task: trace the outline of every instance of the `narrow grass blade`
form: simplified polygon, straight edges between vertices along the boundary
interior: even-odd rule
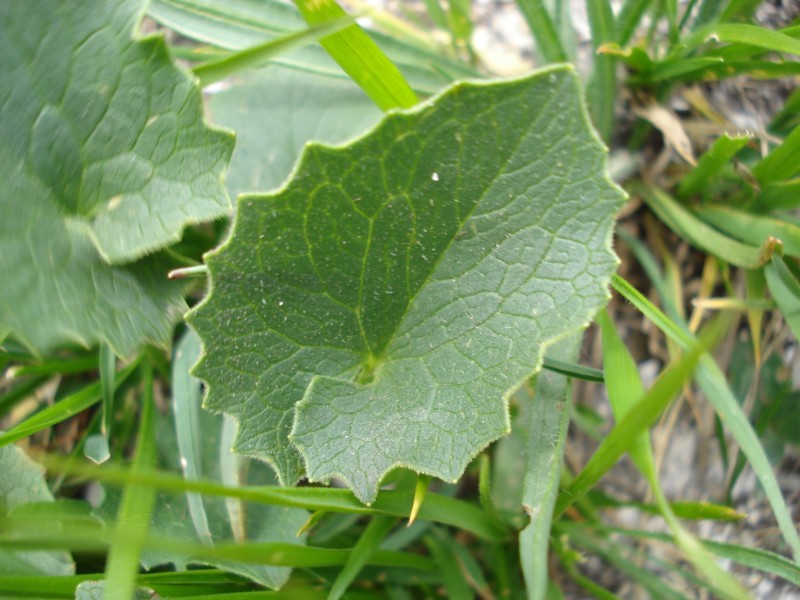
[[[800,41],[783,33],[748,24],[717,24],[702,28],[682,40],[682,46],[687,50],[693,50],[710,40],[721,42],[750,45],[770,51],[800,55]]]
[[[635,32],[645,13],[650,7],[652,0],[626,0],[620,11],[616,21],[616,41],[620,46],[624,46],[628,43]]]
[[[449,19],[450,29],[456,42],[460,45],[468,47],[473,30],[473,23],[470,14],[470,8],[471,0],[448,0],[449,10]]]
[[[434,23],[443,30],[447,31],[449,27],[447,17],[438,0],[423,0],[429,16]]]
[[[101,433],[106,437],[110,435],[114,406],[113,407],[114,394],[116,387],[115,379],[116,375],[116,357],[108,344],[102,344],[100,348],[99,365],[100,378],[102,390],[102,408],[103,414],[101,424]]]
[[[517,4],[532,33],[538,49],[541,53],[546,63],[567,62],[568,56],[559,37],[554,23],[542,0],[517,0]]]
[[[732,237],[754,246],[760,246],[771,237],[777,238],[782,242],[784,253],[800,258],[800,227],[788,221],[766,216],[757,215],[724,206],[709,205],[695,209],[695,213],[705,221]]]
[[[640,565],[643,558],[635,555],[631,556],[630,549],[612,541],[603,529],[595,529],[589,526],[563,521],[558,523],[556,531],[562,535],[567,535],[570,542],[579,548],[596,554],[638,583],[646,593],[646,597],[659,600],[688,600],[688,598],[672,588],[658,577],[653,577],[652,571]]]
[[[778,244],[777,240],[768,241],[760,248],[739,242],[719,232],[703,222],[659,189],[648,185],[636,185],[633,191],[640,194],[647,204],[666,225],[696,247],[731,264],[746,268],[759,268],[769,260]]]
[[[316,41],[321,37],[335,33],[348,26],[353,24],[353,19],[346,15],[345,17],[321,23],[310,27],[306,30],[295,33],[236,52],[222,58],[193,67],[192,71],[199,80],[200,86],[204,87],[246,70],[261,66],[276,57]]]
[[[192,376],[189,371],[197,361],[201,353],[201,343],[196,333],[188,328],[175,348],[172,364],[172,405],[181,467],[185,478],[191,480],[199,480],[204,472],[203,468],[202,433],[199,414],[202,401],[202,386],[200,381]],[[191,518],[201,543],[212,544],[211,534],[205,509],[201,496],[195,493],[187,493],[187,502]]]
[[[436,566],[441,575],[446,592],[447,598],[470,598],[474,597],[474,593],[467,582],[461,570],[454,554],[439,538],[441,536],[433,535],[425,537],[425,542],[429,550],[435,561]]]
[[[762,190],[760,196],[756,199],[755,206],[760,209],[770,210],[779,209],[794,209],[800,206],[800,179],[792,179],[794,180],[777,182],[766,185]]]
[[[781,257],[773,256],[772,260],[764,269],[766,280],[772,295],[782,312],[783,316],[796,338],[800,339],[800,284]]]
[[[136,579],[139,569],[139,557],[147,538],[151,515],[157,492],[151,487],[133,484],[125,487],[116,525],[111,538],[111,544],[106,568],[105,591],[104,596],[105,600],[130,600],[136,587]],[[132,468],[134,472],[140,469],[150,469],[156,462],[156,447],[154,435],[153,378],[152,368],[147,364],[143,369],[143,386],[142,409],[136,451]]]
[[[753,167],[753,173],[761,184],[765,185],[794,177],[800,173],[800,124],[787,137],[782,144],[774,149],[763,159]],[[800,40],[796,40],[799,47]]]
[[[704,345],[694,344],[685,356],[664,370],[659,378],[647,393],[631,408],[606,437],[584,468],[575,478],[567,489],[562,492],[556,504],[555,514],[560,515],[571,505],[585,494],[617,461],[624,452],[629,449],[636,437],[650,428],[693,373],[699,359],[706,349]]]
[[[800,568],[785,557],[763,549],[746,547],[737,545],[708,540],[701,540],[705,548],[718,557],[728,559],[748,567],[777,575],[796,585],[800,586]],[[649,531],[610,527],[604,530],[608,532],[641,539],[652,539],[670,543],[675,542],[671,536]]]
[[[12,575],[0,574],[0,597],[6,598],[11,597],[48,599],[46,598],[71,599],[75,598],[75,588],[82,582],[100,578],[102,575],[95,574],[77,575],[72,576]]]
[[[680,320],[680,312],[672,300],[665,278],[659,265],[658,264],[654,255],[647,246],[637,237],[629,233],[619,226],[616,232],[617,237],[623,241],[629,248],[641,266],[657,293],[666,313],[673,319]]]
[[[224,415],[219,446],[219,465],[221,473],[221,483],[227,486],[236,487],[241,485],[242,464],[246,460],[244,456],[232,451],[237,431],[237,425],[234,419],[228,415]],[[224,501],[233,539],[240,541],[246,539],[245,505],[239,499],[226,497]],[[316,523],[314,519],[316,514],[317,521],[323,513],[314,513],[297,534],[299,536]]]
[[[688,76],[695,73],[705,71],[708,67],[724,64],[724,59],[717,57],[700,57],[698,58],[690,58],[670,59],[656,63],[654,65],[653,71],[643,77],[636,77],[631,80],[637,84],[642,83],[651,84],[666,81],[682,81],[687,79],[692,80]]]
[[[47,360],[33,364],[14,367],[12,373],[14,377],[18,377],[34,375],[53,375],[57,374],[62,375],[82,373],[94,370],[98,368],[98,361],[95,356],[69,359],[59,359]]]
[[[682,179],[678,193],[683,198],[700,192],[720,171],[733,157],[740,150],[748,143],[752,136],[748,134],[730,136],[724,132],[714,143],[700,158],[696,167]]]
[[[180,476],[153,470],[132,470],[113,465],[91,468],[86,465],[71,464],[58,457],[50,455],[41,458],[40,462],[51,470],[98,481],[119,484],[135,484],[155,487],[163,491],[181,493],[189,491],[281,506],[304,508],[308,510],[356,514],[386,515],[408,518],[413,498],[410,493],[385,490],[380,492],[376,501],[370,506],[364,506],[349,490],[313,487],[289,488],[267,486],[249,487],[229,487],[210,481],[186,481]],[[429,492],[420,510],[418,518],[453,526],[470,532],[482,539],[494,542],[500,542],[508,539],[509,531],[493,522],[480,507],[468,502]]]
[[[550,356],[545,356],[543,360],[543,368],[572,378],[595,382],[604,382],[604,375],[602,371],[589,367],[574,363],[567,362],[559,360]]]
[[[102,392],[102,403],[100,425],[100,432],[88,436],[85,442],[83,450],[84,455],[97,464],[101,464],[110,458],[109,440],[114,411],[114,397],[116,368],[116,357],[110,347],[106,344],[101,344],[99,352],[99,369]]]
[[[587,90],[587,97],[594,124],[601,137],[606,143],[610,143],[614,120],[614,109],[617,90],[616,81],[616,57],[611,54],[597,54],[597,50],[604,44],[615,41],[614,20],[610,2],[591,0],[586,0],[586,7],[591,31],[592,45],[595,54],[592,72]]]
[[[480,456],[479,485],[479,500],[481,505],[491,519],[498,523],[504,523],[499,513],[492,497],[491,482],[492,471],[489,456],[486,452]]]
[[[191,560],[220,562],[231,561],[262,565],[307,568],[345,565],[352,553],[352,549],[331,549],[284,543],[221,543],[214,546],[203,546],[166,537],[150,536],[131,527],[126,527],[138,536],[130,540],[137,543],[141,540],[139,548],[156,549],[184,556]],[[59,532],[43,535],[40,528],[26,537],[20,532],[13,538],[0,538],[0,548],[37,550],[46,549],[63,549],[88,552],[104,552],[111,545],[111,555],[118,544],[114,533],[107,534],[96,524],[91,527],[74,527],[70,529],[61,526]],[[378,549],[374,551],[368,561],[369,565],[407,568],[427,572],[436,569],[428,557],[408,553]],[[133,546],[122,549],[129,556],[133,555]],[[109,585],[110,592],[115,592],[122,587]],[[130,584],[135,585],[135,571]]]
[[[748,323],[750,330],[756,366],[762,363],[761,345],[762,327],[764,309],[760,308],[752,308],[748,307],[747,312]],[[753,302],[765,299],[767,287],[764,271],[760,269],[758,270],[745,270],[746,295],[748,302]]]
[[[494,597],[480,565],[469,547],[465,546],[442,528],[436,528],[433,533],[444,546],[448,552],[454,556],[456,560],[463,577],[470,586],[477,592],[477,596],[483,599],[491,599]]]
[[[0,435],[0,447],[28,436],[59,423],[95,404],[102,399],[102,389],[101,382],[97,381],[51,406],[37,413]],[[115,382],[117,388],[138,367],[138,363],[134,362],[118,372]]]
[[[728,597],[746,600],[747,596],[738,584],[731,576],[724,572],[703,552],[696,539],[681,526],[663,494],[658,478],[649,436],[646,432],[637,436],[629,448],[631,458],[647,480],[655,497],[660,510],[674,535],[679,548],[705,579],[725,592]],[[607,313],[602,312],[597,316],[602,332],[604,367],[606,374],[606,386],[616,419],[623,418],[634,404],[638,396],[643,395],[644,391],[635,363],[624,345]]]
[[[618,423],[636,404],[645,394],[645,390],[634,361],[618,334],[612,320],[606,311],[600,311],[597,316],[597,322],[601,330],[606,387],[614,416]],[[632,442],[628,451],[633,461],[641,472],[646,475],[654,473],[655,463],[650,444],[649,432],[645,431],[637,436]]]
[[[417,104],[417,98],[401,73],[376,44],[356,23],[338,32],[321,38],[320,43],[330,55],[381,109],[385,111],[394,108],[409,108]],[[307,22],[312,26],[340,20],[348,15],[334,0],[295,0],[296,5]]]
[[[520,558],[528,599],[541,600],[546,597],[548,577],[548,551],[553,510],[558,495],[570,410],[569,396],[571,389],[571,380],[558,373],[542,371],[537,375],[535,401],[530,408],[530,412],[523,491],[523,507],[530,517],[530,522],[519,534]],[[573,360],[577,355],[581,337],[577,335],[567,339],[551,349],[550,353],[566,360]]]
[[[716,23],[728,4],[730,0],[702,0],[691,28],[693,30]]]
[[[337,600],[343,596],[347,589],[354,580],[392,528],[398,522],[396,518],[384,516],[375,516],[371,520],[348,557],[346,562],[336,579],[328,595],[328,600]]]
[[[769,501],[780,529],[795,558],[796,563],[800,565],[800,539],[765,452],[753,428],[730,389],[724,375],[711,356],[702,356],[696,375],[697,382],[714,409],[731,433],[750,463]],[[626,281],[615,275],[612,279],[612,286],[638,309],[671,339],[685,349],[691,347],[695,342],[693,336],[684,329],[675,324]]]
[[[742,513],[738,512],[729,506],[705,502],[685,501],[670,502],[670,507],[677,517],[689,520],[710,520],[727,522],[741,520],[747,516]],[[598,490],[594,490],[587,495],[596,507],[613,507],[618,508],[633,507],[638,510],[652,514],[660,514],[660,509],[655,504],[623,500],[617,499],[607,495]]]
[[[762,4],[762,0],[730,0],[728,6],[723,12],[720,18],[720,22],[737,21],[742,21],[751,19],[758,6]]]
[[[771,129],[777,131],[788,131],[800,124],[800,88],[796,88],[790,95],[785,102],[783,107],[775,116],[770,126]]]
[[[576,564],[581,560],[578,552],[569,548],[565,547],[566,540],[563,540],[561,536],[554,537],[553,544],[554,550],[564,570],[576,583],[587,591],[594,597],[600,600],[619,600],[618,596],[593,581],[589,578],[582,575],[577,569]]]

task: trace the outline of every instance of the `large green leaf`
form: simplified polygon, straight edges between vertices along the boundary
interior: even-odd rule
[[[202,338],[206,351],[195,372],[209,383],[207,407],[235,415],[240,425],[236,449],[272,463],[283,483],[296,482],[304,468],[310,480],[344,479],[362,501],[373,501],[383,474],[400,465],[447,480],[457,480],[472,456],[509,429],[507,396],[540,366],[544,347],[585,325],[607,298],[607,283],[617,261],[609,246],[613,217],[624,195],[606,178],[605,151],[588,123],[576,76],[569,67],[554,67],[518,80],[457,84],[440,96],[409,111],[391,113],[376,129],[348,146],[337,148],[309,144],[289,185],[273,196],[240,196],[232,237],[207,257],[212,291],[188,318]]]
[[[6,514],[18,509],[23,509],[33,503],[53,503],[53,497],[44,478],[44,469],[26,456],[24,452],[15,446],[0,447],[0,521],[4,520]],[[0,552],[0,574],[19,575],[27,574],[71,576],[75,571],[71,556],[67,552],[57,551],[22,550],[18,551],[2,548]],[[0,522],[0,537],[7,528]]]
[[[344,142],[377,123],[382,113],[353,82],[322,73],[312,73],[272,63],[266,68],[253,71],[233,80],[229,88],[209,96],[208,107],[215,122],[237,131],[237,145],[232,157],[226,183],[232,196],[245,192],[273,190],[285,181],[306,143],[312,140],[332,144]]]
[[[0,178],[4,184],[0,197],[0,270],[8,276],[0,300],[0,329],[7,327],[35,350],[45,351],[60,343],[106,341],[119,354],[130,354],[143,341],[164,342],[171,324],[184,307],[179,287],[165,282],[166,260],[158,257],[132,262],[179,239],[186,225],[226,214],[229,204],[221,179],[232,148],[232,136],[204,125],[200,93],[192,79],[172,64],[161,37],[135,41],[130,37],[145,5],[141,0],[48,2],[41,1],[0,3],[0,67],[4,84],[0,90]]]

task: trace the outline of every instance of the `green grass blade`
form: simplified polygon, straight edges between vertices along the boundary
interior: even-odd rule
[[[635,32],[644,15],[650,7],[652,0],[626,0],[620,11],[616,21],[616,41],[621,46],[626,46]]]
[[[660,485],[648,433],[638,435],[629,449],[630,456],[649,484],[658,506],[675,537],[678,546],[686,557],[704,577],[710,583],[718,587],[730,598],[747,599],[747,594],[731,576],[720,569],[703,551],[698,541],[681,526],[666,499]],[[622,418],[634,404],[638,396],[643,395],[644,391],[634,360],[625,347],[607,313],[601,311],[598,318],[602,334],[604,365],[606,372],[606,386],[616,419]]]
[[[739,21],[748,20],[752,18],[756,9],[762,4],[762,0],[730,0],[729,4],[720,17],[720,21],[724,22],[731,21]]]
[[[728,559],[748,567],[759,570],[779,576],[796,585],[800,586],[800,568],[788,559],[775,553],[761,549],[708,540],[701,540],[705,548],[718,557]],[[608,527],[607,532],[642,539],[652,539],[670,543],[675,542],[671,536],[649,531]]]
[[[597,318],[597,322],[601,329],[604,368],[607,390],[614,417],[618,421],[646,394],[635,363],[617,332],[613,322],[606,311],[599,311]],[[654,472],[655,463],[651,448],[649,433],[645,431],[636,437],[631,444],[628,451],[637,468],[646,476]]]
[[[794,177],[800,173],[800,124],[787,137],[782,144],[774,149],[769,154],[753,167],[753,173],[761,184],[765,185]]]
[[[95,356],[68,359],[57,359],[47,360],[34,364],[14,367],[13,376],[18,377],[33,375],[52,375],[57,374],[62,375],[83,373],[88,371],[92,371],[98,368],[98,361],[96,356]]]
[[[748,142],[753,137],[749,134],[730,136],[724,132],[714,143],[700,158],[696,167],[681,180],[678,193],[680,197],[685,197],[699,193]]]
[[[517,4],[532,33],[538,49],[541,53],[546,63],[567,62],[568,56],[559,37],[554,23],[542,0],[517,0]]]
[[[687,50],[694,50],[710,40],[727,43],[749,45],[775,52],[781,52],[789,54],[800,55],[800,41],[783,33],[748,24],[732,24],[718,24],[702,28],[682,40],[682,46]]]
[[[82,582],[101,578],[103,575],[93,574],[66,576],[18,575],[0,574],[0,597],[18,596],[43,599],[48,598],[61,598],[72,599],[75,595],[75,588]]]
[[[670,506],[675,515],[683,519],[694,520],[737,521],[743,519],[746,515],[738,512],[729,506],[699,501],[677,501],[670,502]],[[660,514],[660,509],[654,504],[617,499],[607,495],[598,490],[593,490],[589,495],[591,502],[597,507],[612,507],[617,508],[632,507],[638,510],[652,514]]]
[[[650,185],[637,185],[632,191],[640,194],[647,204],[666,225],[694,246],[731,264],[750,269],[761,267],[768,261],[775,249],[775,244],[769,242],[760,248],[736,241],[704,223],[662,191]]]
[[[203,442],[200,421],[200,413],[202,401],[202,389],[201,382],[190,374],[190,370],[201,354],[201,343],[196,333],[188,328],[175,347],[172,365],[172,404],[180,462],[184,477],[191,480],[199,480],[203,472]],[[191,519],[200,540],[207,544],[212,543],[211,534],[204,505],[201,496],[195,493],[187,493],[187,502]]]
[[[455,555],[450,548],[448,548],[438,535],[430,535],[425,538],[425,542],[429,550],[435,561],[437,569],[441,575],[442,579],[448,598],[470,598],[474,597],[474,593],[462,573]]]
[[[695,30],[708,25],[718,22],[719,18],[729,3],[729,0],[703,0],[700,5],[695,20],[693,21],[691,29]]]
[[[764,272],[770,292],[781,310],[783,316],[796,338],[800,339],[800,284],[781,257],[773,256],[772,261],[766,265]]]
[[[481,598],[491,597],[492,593],[489,585],[478,561],[472,553],[472,549],[464,545],[458,541],[449,533],[442,528],[436,528],[432,534],[444,545],[447,551],[455,557],[459,568],[468,584],[476,590]]]
[[[102,344],[100,348],[99,365],[100,378],[102,389],[102,408],[103,414],[101,424],[101,433],[105,436],[109,436],[113,419],[113,408],[114,394],[116,387],[115,381],[116,371],[116,357],[108,344]]]
[[[262,565],[305,568],[341,566],[346,564],[351,554],[351,549],[336,549],[313,547],[305,545],[284,543],[222,543],[212,546],[204,546],[167,537],[151,536],[138,532],[135,541],[137,545],[141,538],[141,548],[158,550],[186,557],[190,560],[221,562],[230,561]],[[61,525],[59,533],[42,534],[41,527],[26,537],[19,531],[14,538],[0,538],[0,548],[25,549],[29,550],[58,549],[97,553],[106,550],[111,539],[111,551],[113,555],[116,542],[115,533],[107,534],[96,525],[89,527],[73,527],[69,529]],[[378,549],[373,552],[368,561],[368,565],[407,568],[431,573],[435,568],[429,557],[408,553]],[[123,548],[128,555],[132,554],[132,548]],[[135,572],[131,585],[136,585]],[[108,589],[118,589],[109,584]]]
[[[637,557],[630,556],[630,552],[622,552],[627,549],[611,540],[610,536],[603,534],[605,530],[599,529],[597,534],[578,524],[562,521],[556,526],[559,534],[567,533],[569,540],[577,546],[598,555],[635,581],[647,592],[647,597],[660,600],[688,600],[687,597],[674,590],[665,582],[658,577],[653,577],[653,572],[641,566]]]
[[[800,124],[800,88],[796,88],[787,99],[782,109],[774,116],[770,128],[775,131],[789,131]]]
[[[343,596],[347,589],[354,580],[392,528],[398,522],[396,518],[384,516],[376,516],[371,519],[364,532],[348,557],[347,561],[337,577],[328,595],[328,600],[337,600]]]
[[[102,390],[102,403],[100,423],[100,432],[90,435],[86,438],[83,451],[85,456],[97,464],[101,464],[110,458],[110,451],[109,440],[114,412],[114,398],[116,367],[116,357],[110,347],[106,344],[101,344],[99,352],[99,359],[98,363]]]
[[[604,382],[604,374],[600,370],[574,363],[559,360],[550,356],[545,356],[543,360],[543,368],[572,378],[595,382]]]
[[[657,293],[666,313],[673,319],[680,320],[680,313],[672,298],[664,275],[655,257],[648,247],[637,237],[627,232],[624,228],[618,227],[616,233],[617,237],[623,241],[629,248],[641,266]]]
[[[670,59],[656,63],[652,72],[641,78],[637,77],[632,80],[634,83],[644,82],[651,84],[666,81],[681,81],[687,79],[692,79],[687,76],[706,69],[711,66],[724,64],[724,60],[718,57],[701,57],[699,58],[686,58]]]
[[[762,190],[760,196],[756,199],[755,208],[766,210],[794,209],[800,206],[800,179],[792,179],[794,180],[777,182],[766,185]]]
[[[660,377],[646,394],[631,408],[606,437],[583,469],[560,495],[556,505],[555,513],[558,517],[570,506],[596,484],[599,480],[631,446],[635,437],[646,431],[657,421],[661,414],[695,370],[696,364],[705,350],[705,345],[693,344],[686,355],[663,371]]]
[[[314,25],[303,31],[287,35],[231,54],[223,58],[192,67],[192,71],[199,80],[200,86],[204,87],[246,70],[261,66],[276,57],[314,42],[324,36],[335,33],[348,26],[353,24],[353,19],[348,16]]]
[[[728,428],[749,461],[769,501],[782,534],[790,547],[797,563],[800,564],[800,539],[765,452],[753,428],[730,389],[724,375],[711,356],[703,356],[696,374],[696,380],[716,412]],[[615,275],[612,279],[612,286],[676,343],[685,349],[691,347],[694,342],[693,336],[670,320],[656,307],[625,280]]]
[[[576,583],[587,591],[594,597],[600,600],[620,600],[617,596],[605,588],[597,584],[589,578],[582,575],[577,569],[576,564],[580,561],[580,557],[578,553],[570,548],[565,548],[565,539],[563,542],[560,535],[553,540],[553,548],[564,570]]]
[[[55,455],[43,456],[40,461],[48,468],[54,471],[108,483],[146,485],[168,492],[183,493],[188,491],[280,506],[296,507],[316,511],[371,515],[385,515],[408,518],[414,495],[410,493],[388,490],[381,491],[376,500],[371,506],[363,505],[349,490],[311,487],[289,488],[268,486],[250,487],[228,487],[212,481],[187,481],[177,475],[151,470],[141,470],[135,471],[114,465],[105,465],[99,468],[91,468],[87,465],[71,464]],[[417,520],[428,520],[464,529],[485,540],[495,542],[505,541],[509,534],[508,530],[492,521],[480,507],[472,503],[428,491]]]
[[[320,43],[329,54],[381,109],[385,111],[395,108],[410,108],[419,101],[402,74],[377,45],[356,23],[338,32],[321,38]],[[295,0],[296,5],[307,22],[312,26],[340,20],[348,15],[334,0]]]
[[[152,510],[155,502],[156,492],[153,488],[134,484],[125,487],[116,524],[111,537],[111,544],[107,561],[104,600],[130,600],[136,587],[136,579],[139,569],[139,557],[147,538]],[[133,471],[152,468],[156,459],[156,448],[154,435],[153,376],[152,368],[147,364],[143,369],[143,386],[142,409],[136,451],[132,467]]]
[[[766,216],[756,215],[725,206],[718,206],[710,205],[696,209],[695,213],[705,221],[733,237],[754,246],[760,246],[771,237],[781,240],[785,254],[800,258],[800,226],[788,221]]]
[[[617,59],[614,55],[605,53],[597,54],[597,50],[606,43],[615,41],[615,24],[610,2],[594,0],[586,0],[586,6],[592,38],[592,47],[595,53],[592,72],[587,90],[587,99],[594,124],[601,137],[606,143],[610,143],[614,121],[614,110],[617,91],[616,80],[616,65]]]
[[[519,534],[520,558],[528,599],[541,600],[546,597],[548,578],[548,551],[553,510],[558,495],[570,410],[569,398],[571,387],[571,380],[556,372],[540,372],[537,377],[535,399],[530,409],[523,490],[523,507],[530,517],[530,522]],[[549,351],[560,358],[574,359],[577,355],[581,336],[572,336]]]
[[[102,389],[101,382],[97,381],[51,406],[37,413],[0,435],[0,446],[6,445],[64,421],[98,402],[102,399]],[[135,362],[119,370],[114,384],[118,387],[137,367],[139,363]]]

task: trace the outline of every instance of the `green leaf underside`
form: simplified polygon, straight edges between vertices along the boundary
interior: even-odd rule
[[[207,408],[232,414],[240,421],[236,450],[271,462],[284,484],[294,483],[304,471],[312,481],[341,477],[363,502],[373,501],[383,474],[399,465],[447,480],[456,480],[472,457],[489,443],[509,431],[506,397],[539,367],[545,346],[587,324],[596,310],[607,301],[607,284],[617,262],[609,246],[613,217],[624,196],[606,177],[605,151],[588,124],[575,75],[569,67],[555,67],[509,82],[456,84],[440,96],[407,112],[393,112],[375,129],[347,147],[308,146],[290,183],[273,196],[241,196],[231,238],[218,250],[206,256],[212,287],[208,297],[188,318],[203,340],[206,352],[195,372],[208,383]]]
[[[106,341],[119,354],[130,354],[142,341],[165,342],[170,326],[184,309],[180,286],[163,282],[167,262],[159,256],[123,266],[179,239],[184,225],[217,217],[228,211],[228,199],[220,179],[232,148],[231,136],[204,126],[199,90],[190,78],[172,65],[161,38],[130,39],[144,4],[134,0],[112,3],[93,1],[77,3],[3,3],[0,9],[0,50],[4,85],[0,89],[0,179],[5,183],[0,199],[0,270],[11,274],[0,298],[0,322],[33,348],[43,352],[65,341]]]

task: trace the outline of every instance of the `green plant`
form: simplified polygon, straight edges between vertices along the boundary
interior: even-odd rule
[[[705,0],[679,13],[677,4],[629,0],[615,17],[608,2],[587,2],[592,51],[586,95],[573,66],[557,63],[512,79],[490,80],[470,39],[475,28],[467,1],[426,2],[427,16],[449,40],[442,44],[411,21],[372,11],[375,31],[365,32],[335,1],[99,0],[50,5],[44,1],[0,7],[1,105],[0,265],[8,276],[0,295],[0,362],[8,375],[0,390],[0,414],[10,427],[0,435],[0,596],[18,598],[193,598],[560,597],[575,585],[597,597],[615,597],[613,589],[582,569],[582,552],[598,556],[653,597],[690,597],[693,587],[726,598],[748,597],[742,583],[716,557],[800,584],[800,539],[770,463],[798,441],[781,419],[795,419],[797,394],[780,374],[783,364],[763,320],[783,318],[798,336],[800,236],[796,216],[800,146],[796,91],[764,131],[691,139],[667,100],[690,84],[736,77],[798,77],[799,29],[774,31],[752,23],[757,3]],[[663,492],[649,431],[683,392],[697,387],[714,410],[723,462],[729,472],[726,498],[672,500]],[[630,158],[614,175],[651,213],[636,220],[651,231],[672,229],[704,262],[695,312],[686,318],[680,273],[670,252],[616,226],[631,258],[620,266],[610,243],[626,193],[610,180],[604,142]],[[747,464],[752,466],[783,537],[775,550],[698,539],[691,520],[735,521],[730,492]],[[607,309],[611,286],[666,336],[669,359],[649,389]],[[544,64],[578,57],[566,3],[517,0]],[[654,503],[628,501],[597,485],[627,452],[646,484]],[[578,379],[605,385],[616,425],[573,406],[570,392]],[[579,469],[563,462],[570,423],[603,439]],[[616,526],[602,512],[625,507],[656,516],[664,532]],[[603,371],[578,365],[583,330],[594,320],[601,338]],[[744,314],[751,341],[738,343],[728,376],[711,352],[743,327],[731,314]],[[662,305],[661,310],[617,273],[631,273],[638,262]],[[138,36],[144,15],[182,37]],[[670,545],[685,562],[661,560],[643,545]],[[672,154],[652,169],[641,159],[660,148]],[[720,117],[696,96],[684,96],[709,120]],[[199,83],[209,89],[204,113]],[[14,441],[35,452],[35,464]]]

